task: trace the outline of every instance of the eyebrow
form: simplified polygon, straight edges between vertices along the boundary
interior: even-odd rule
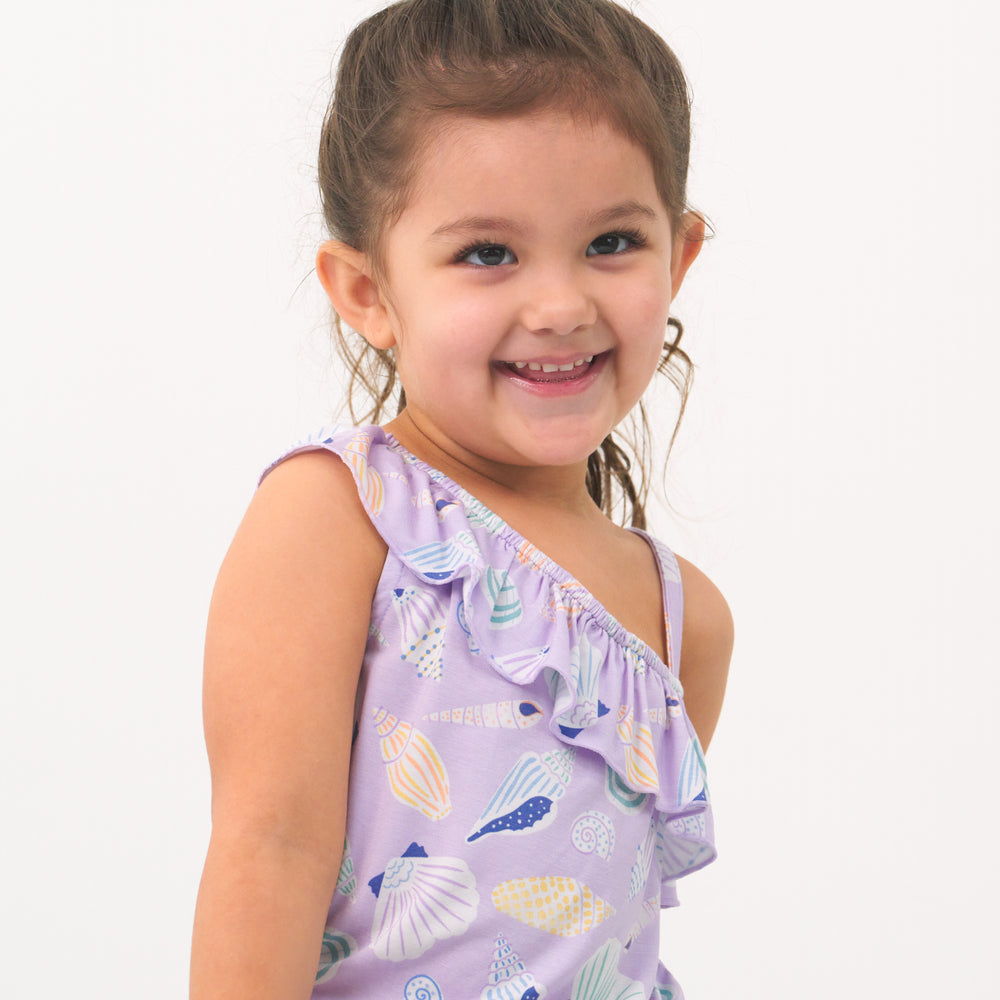
[[[470,216],[454,220],[437,227],[431,234],[431,238],[443,236],[492,232],[517,235],[523,233],[523,228],[511,220],[499,217]],[[591,227],[610,224],[639,215],[654,220],[658,215],[652,207],[634,200],[630,200],[596,212],[584,218],[584,226]]]

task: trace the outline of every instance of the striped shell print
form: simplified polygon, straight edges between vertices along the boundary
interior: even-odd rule
[[[450,784],[444,764],[431,741],[410,723],[398,719],[384,708],[373,709],[374,723],[380,738],[379,744],[391,790],[395,798],[433,820],[439,820],[451,812]]]
[[[423,721],[431,721],[483,728],[515,729],[520,730],[529,728],[539,722],[543,715],[543,710],[536,702],[528,700],[506,700],[433,712],[423,716]]]

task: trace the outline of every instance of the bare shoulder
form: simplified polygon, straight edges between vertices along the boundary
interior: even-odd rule
[[[204,720],[213,784],[213,824],[306,843],[302,846],[326,850],[328,835],[321,831],[341,829],[355,694],[367,636],[371,602],[385,558],[385,546],[363,510],[350,471],[330,452],[307,452],[283,462],[266,477],[254,497],[223,562],[211,602],[205,649]]]
[[[725,598],[708,577],[690,562],[678,557],[684,593],[683,632],[679,673],[684,689],[685,707],[703,746],[707,748],[717,724],[723,701],[734,640],[734,628],[732,616]]]

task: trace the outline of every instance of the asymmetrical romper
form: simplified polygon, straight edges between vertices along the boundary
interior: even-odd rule
[[[681,642],[682,592],[676,560],[667,547],[644,535],[658,559],[662,579],[668,663],[618,623],[583,587],[461,487],[411,455],[382,427],[344,428],[308,439],[280,459],[305,450],[326,449],[340,456],[352,472],[364,507],[389,549],[375,596],[356,704],[344,858],[320,953],[314,997],[390,1000],[679,1000],[681,989],[659,961],[659,908],[677,905],[674,881],[715,858],[703,756],[687,716],[676,672]]]

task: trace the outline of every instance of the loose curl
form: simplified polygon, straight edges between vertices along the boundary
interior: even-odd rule
[[[498,119],[553,108],[608,124],[649,153],[658,192],[677,231],[686,209],[686,183],[690,146],[690,100],[681,65],[662,39],[634,15],[610,0],[403,0],[384,9],[359,24],[345,42],[320,141],[319,180],[325,220],[331,236],[363,252],[371,260],[377,280],[384,276],[382,237],[406,206],[421,154],[433,137],[435,120],[445,115]],[[588,459],[586,486],[593,500],[611,518],[621,507],[621,522],[644,528],[651,437],[644,407],[640,401],[634,434],[611,433]],[[336,317],[337,342],[349,375],[348,407],[355,423],[376,422],[407,405],[392,352],[373,348],[358,335],[345,331]],[[672,448],[691,386],[693,363],[680,345],[683,327],[671,317],[672,337],[666,341],[658,368],[679,391],[680,409],[670,442]]]

